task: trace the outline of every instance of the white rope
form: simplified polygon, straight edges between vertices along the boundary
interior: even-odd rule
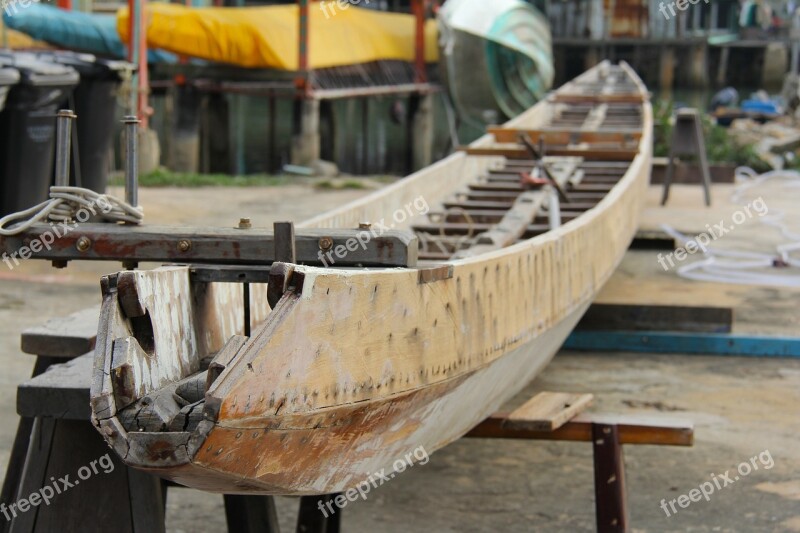
[[[702,252],[705,256],[703,260],[680,266],[677,270],[678,275],[688,279],[751,285],[755,284],[784,287],[800,287],[800,273],[795,269],[800,268],[800,259],[790,256],[791,252],[800,251],[800,234],[790,228],[784,220],[786,214],[776,209],[770,209],[770,213],[759,218],[763,224],[777,229],[788,242],[776,246],[776,254],[721,249],[709,243]],[[800,187],[800,173],[793,171],[771,171],[760,175],[750,167],[740,167],[735,170],[736,181],[740,183],[730,198],[734,204],[744,203],[745,193],[771,179],[781,177],[786,179],[786,187],[796,188]],[[661,225],[665,231],[684,245],[692,239],[682,234],[667,225]],[[787,266],[780,269],[775,268],[778,260]]]
[[[115,223],[120,222],[136,224],[141,224],[144,215],[141,207],[135,207],[113,196],[101,194],[88,189],[77,187],[59,187],[55,186],[50,188],[50,199],[42,203],[20,212],[7,215],[0,220],[0,236],[13,236],[26,231],[36,224],[47,222],[63,222],[76,220],[82,222],[90,220]],[[80,211],[85,211],[87,215],[84,221],[78,215]]]

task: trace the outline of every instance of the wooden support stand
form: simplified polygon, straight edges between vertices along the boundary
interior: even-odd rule
[[[632,418],[620,415],[576,415],[591,404],[592,395],[542,392],[511,413],[499,413],[482,422],[465,436],[472,438],[488,438],[592,442],[594,454],[594,479],[597,532],[629,532],[627,501],[625,487],[625,474],[622,444],[638,444],[692,446],[693,442],[693,425],[689,422],[673,420]]]

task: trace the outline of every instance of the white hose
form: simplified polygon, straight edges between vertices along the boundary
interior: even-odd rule
[[[776,247],[776,254],[721,249],[708,244],[703,251],[705,259],[681,266],[677,270],[678,275],[688,279],[752,285],[764,285],[786,287],[800,287],[800,272],[793,269],[800,268],[800,259],[791,257],[791,253],[800,250],[800,233],[791,230],[784,221],[785,213],[773,209],[769,214],[759,218],[764,224],[777,229],[788,242]],[[800,173],[793,171],[771,171],[760,175],[749,167],[740,167],[735,170],[736,181],[741,184],[735,189],[731,199],[735,204],[742,204],[745,193],[771,179],[778,177],[790,179],[786,187],[796,188],[800,186]],[[661,226],[671,236],[684,245],[692,239],[666,225]],[[781,267],[787,274],[776,274],[778,261],[789,267]],[[765,268],[774,272],[764,272]]]
[[[7,215],[0,220],[0,236],[12,236],[25,232],[36,224],[47,222],[63,222],[76,220],[77,214],[84,209],[90,216],[105,222],[123,222],[135,224],[141,224],[144,215],[142,208],[133,206],[111,195],[104,195],[88,189],[77,187],[55,186],[50,188],[50,199],[42,203],[20,212]]]

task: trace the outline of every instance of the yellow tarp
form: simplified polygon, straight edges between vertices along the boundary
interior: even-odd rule
[[[149,3],[146,9],[148,46],[207,60],[234,64],[245,67],[272,68],[287,70],[298,70],[299,7],[294,5],[234,8],[191,8],[175,4]],[[309,10],[309,66],[314,69],[363,63],[381,60],[414,61],[415,21],[412,15],[389,13],[360,8],[346,3],[347,9],[340,9],[336,1],[329,1],[321,3],[311,3]],[[426,27],[426,61],[434,62],[438,60],[437,31],[435,21],[428,21]],[[121,9],[117,16],[117,27],[124,43],[128,40],[128,9]]]
[[[48,49],[52,47],[43,41],[38,41],[21,32],[10,29],[3,24],[2,16],[0,16],[0,47],[7,46],[11,49]]]

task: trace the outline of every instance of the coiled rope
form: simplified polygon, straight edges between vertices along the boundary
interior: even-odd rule
[[[796,269],[800,268],[800,260],[790,255],[800,250],[800,233],[789,227],[785,218],[785,213],[776,209],[770,209],[769,214],[758,218],[762,223],[778,230],[787,242],[776,246],[776,254],[726,249],[722,249],[711,244],[705,246],[704,259],[678,267],[677,272],[681,277],[701,281],[711,281],[738,284],[753,284],[784,287],[800,287],[800,274]],[[734,204],[742,204],[747,193],[766,181],[776,178],[783,178],[786,188],[800,188],[800,173],[794,171],[778,170],[760,174],[748,167],[738,167],[735,172],[736,181],[741,184],[735,189],[731,199]],[[661,225],[665,231],[684,245],[692,239],[667,225]],[[778,270],[776,266],[785,267]]]
[[[64,186],[52,186],[50,190],[50,199],[23,211],[7,215],[0,220],[0,236],[14,236],[26,231],[36,224],[46,222],[63,222],[72,221],[85,222],[90,220],[115,223],[122,222],[133,224],[141,224],[145,215],[141,207],[133,206],[111,195],[100,194],[94,191],[80,187]],[[89,213],[83,221],[78,214],[82,211]]]

